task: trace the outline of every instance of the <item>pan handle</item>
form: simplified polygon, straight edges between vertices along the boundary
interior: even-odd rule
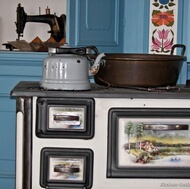
[[[91,54],[91,51],[92,49],[97,56],[99,54],[98,50],[96,46],[87,46],[85,48],[86,50],[86,54]]]
[[[176,44],[172,46],[171,53],[169,54],[173,55],[175,48],[181,48],[182,50],[181,51],[181,55],[184,56],[186,50],[186,46],[182,44]]]

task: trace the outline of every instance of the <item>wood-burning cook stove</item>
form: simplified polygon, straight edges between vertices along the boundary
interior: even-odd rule
[[[72,188],[115,189],[119,187],[120,189],[131,188],[135,189],[144,187],[157,189],[165,185],[169,188],[174,186],[183,187],[190,185],[188,179],[190,176],[190,89],[183,86],[179,87],[181,91],[159,91],[153,92],[119,88],[109,88],[92,84],[92,90],[88,91],[61,91],[45,90],[39,89],[39,82],[21,82],[12,90],[11,94],[16,97],[17,131],[16,158],[16,189],[40,189],[47,188],[51,189]]]

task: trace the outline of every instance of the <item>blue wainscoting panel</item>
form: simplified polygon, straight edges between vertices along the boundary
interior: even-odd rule
[[[9,97],[2,97],[1,95],[0,100],[0,189],[2,185],[4,187],[1,189],[12,189],[14,188],[15,180],[15,116],[15,102],[11,101]]]
[[[67,24],[68,22],[67,29],[67,43],[72,46],[80,46],[93,45],[97,46],[100,52],[123,52],[123,28],[124,0],[95,0],[97,1],[91,0],[67,0]]]
[[[7,51],[0,51],[0,189],[15,189],[15,153],[16,137],[15,139],[16,131],[16,101],[14,98],[10,97],[10,93],[13,88],[18,82],[23,81],[40,81],[42,74],[42,70],[43,60],[49,55],[46,53],[24,52],[11,51],[13,52]]]

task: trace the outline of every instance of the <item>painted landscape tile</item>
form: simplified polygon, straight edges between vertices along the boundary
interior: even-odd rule
[[[190,141],[189,120],[178,120],[178,119],[166,120],[162,119],[161,123],[156,119],[132,119],[120,118],[118,124],[118,163],[119,167],[134,166],[145,166],[177,167],[185,167],[190,166]],[[180,122],[180,124],[176,124]]]

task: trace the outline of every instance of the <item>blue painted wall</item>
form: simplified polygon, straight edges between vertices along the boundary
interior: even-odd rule
[[[184,64],[182,69],[182,73],[179,82],[184,83],[186,82],[186,79],[190,79],[190,64],[189,66],[190,58],[190,10],[190,1],[188,0],[183,0],[181,4],[181,17],[179,17],[179,22],[181,22],[181,27],[178,28],[179,34],[179,38],[184,45],[186,45],[186,49],[187,63]]]
[[[121,52],[123,49],[123,33],[124,29],[123,25],[124,11],[124,4],[125,0],[95,0],[97,1],[91,0],[67,0],[67,24],[68,22],[67,29],[67,43],[73,47],[80,46],[93,45],[97,46],[100,52]]]
[[[123,40],[124,40],[123,52],[128,53],[147,53],[148,51],[149,31],[149,7],[150,1],[144,0],[135,0],[131,1],[127,0],[126,2],[125,0],[125,11],[124,16],[125,14],[124,21],[124,36]]]
[[[102,1],[100,0],[96,1],[90,0],[67,0],[67,14],[68,18],[67,37],[67,42],[72,46],[80,46],[93,45],[97,46],[101,53],[102,52],[115,53],[119,52],[130,53],[148,53],[149,31],[149,14],[150,0],[120,0],[108,0]],[[178,30],[177,43],[185,44],[187,48],[186,53],[187,58],[188,62],[190,58],[190,52],[189,48],[190,42],[190,23],[189,19],[190,1],[188,0],[178,0]],[[187,62],[185,62],[182,68],[178,83],[185,84],[188,77],[190,78],[190,73],[186,71],[189,70]],[[86,24],[88,19],[88,16],[91,18],[90,23],[98,28],[99,22],[104,25],[108,26],[109,30],[105,30],[103,31],[105,35],[102,35],[101,28],[98,30],[89,29]],[[101,8],[91,8],[90,16],[89,15],[88,3],[93,1],[96,5],[101,1]],[[105,10],[104,13],[110,19],[101,19],[102,15],[102,10]],[[114,43],[114,39],[117,39],[115,45]],[[108,6],[107,6],[109,2],[113,2]],[[110,22],[115,24],[113,26]],[[109,39],[106,42],[105,39]],[[113,33],[115,34],[113,38]],[[100,43],[101,40],[103,44]],[[107,35],[107,38],[104,36]]]
[[[42,71],[42,66],[43,60],[47,55],[47,53],[30,53],[20,52],[0,51],[0,189],[15,189],[15,144],[16,140],[15,136],[16,126],[16,100],[10,96],[10,92],[16,84],[20,81],[38,81],[41,79]]]

